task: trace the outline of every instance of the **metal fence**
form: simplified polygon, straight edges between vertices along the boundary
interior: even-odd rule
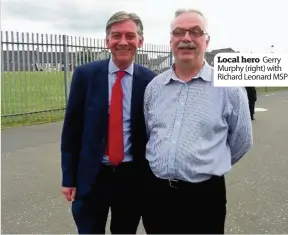
[[[1,101],[1,111],[2,127],[15,125],[29,124],[50,121],[61,120],[64,115],[73,69],[79,65],[92,61],[102,60],[110,57],[110,52],[106,49],[104,39],[99,39],[58,35],[31,33],[25,33],[1,31]],[[168,46],[154,45],[145,44],[137,53],[134,61],[158,73],[162,72],[169,68],[172,62],[172,57]]]
[[[101,60],[110,57],[110,52],[106,49],[104,39],[99,39],[58,35],[1,31],[1,123],[3,128],[14,125],[32,124],[60,120],[63,118],[67,101],[71,79],[74,68],[87,62]],[[168,46],[145,44],[137,53],[135,57],[135,62],[141,64],[157,73],[167,70],[171,65],[172,61],[172,57]],[[209,53],[205,56],[208,63],[214,60]],[[264,91],[268,91],[267,87]]]

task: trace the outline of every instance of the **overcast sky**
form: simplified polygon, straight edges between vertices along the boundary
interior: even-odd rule
[[[1,30],[55,34],[65,34],[73,36],[77,36],[103,38],[107,19],[116,11],[123,10],[137,13],[142,18],[144,25],[144,32],[145,42],[155,44],[168,45],[169,41],[169,27],[175,11],[179,8],[195,8],[203,12],[208,20],[209,27],[208,31],[211,36],[211,42],[208,50],[228,47],[245,52],[271,52],[271,45],[275,46],[273,52],[283,52],[288,53],[288,34],[286,25],[288,21],[288,1],[284,0],[266,0],[266,1],[254,0],[172,0],[165,2],[162,0],[50,0],[1,0],[2,21]]]

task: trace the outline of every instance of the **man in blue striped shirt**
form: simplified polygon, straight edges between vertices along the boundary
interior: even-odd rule
[[[171,35],[170,44],[175,60],[173,66],[168,70],[155,77],[146,89],[144,99],[144,111],[149,140],[146,149],[146,157],[153,173],[151,179],[146,215],[143,220],[147,233],[162,234],[172,233],[182,234],[189,233],[224,234],[226,211],[226,192],[224,175],[231,170],[232,166],[242,158],[252,145],[252,127],[246,93],[243,88],[219,88],[213,86],[213,68],[207,64],[204,57],[210,38],[206,31],[207,23],[202,13],[195,10],[178,10],[171,25]]]

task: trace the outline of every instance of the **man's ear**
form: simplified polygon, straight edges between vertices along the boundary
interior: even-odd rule
[[[210,42],[210,35],[208,35],[206,41],[206,47],[208,47]]]
[[[109,40],[109,38],[107,36],[105,39],[105,43],[107,48],[110,49]]]
[[[144,43],[144,37],[142,36],[139,41],[138,48],[142,48],[142,47]]]

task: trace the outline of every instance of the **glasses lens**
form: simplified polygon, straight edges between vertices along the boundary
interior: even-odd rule
[[[190,36],[196,37],[200,37],[204,35],[204,34],[203,30],[202,30],[198,28],[189,29],[189,30],[177,28],[178,29],[173,30],[172,34],[174,35],[172,36],[179,37],[184,37],[184,36],[188,30]]]

